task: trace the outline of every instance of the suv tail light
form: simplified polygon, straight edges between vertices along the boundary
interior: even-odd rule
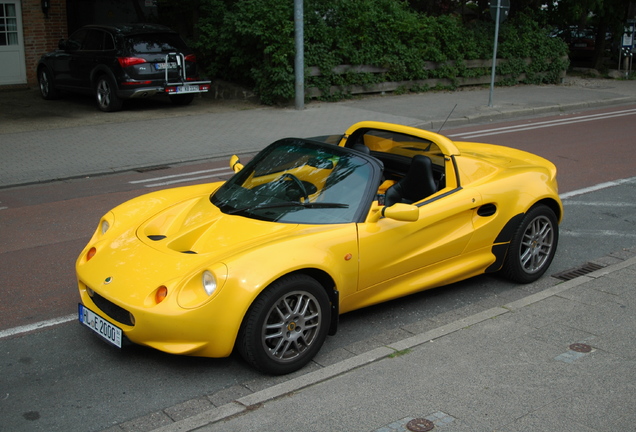
[[[142,58],[132,57],[119,57],[117,58],[122,68],[124,68],[139,64],[146,63],[146,60]]]
[[[185,56],[185,61],[194,62],[196,62],[196,55],[194,54],[190,54]]]

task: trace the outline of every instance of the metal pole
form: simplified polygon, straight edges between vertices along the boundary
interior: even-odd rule
[[[493,93],[495,77],[496,66],[499,28],[501,8],[501,0],[497,0],[497,6],[495,24],[495,31],[494,44],[492,66],[489,99],[488,107],[493,107]]]
[[[298,110],[304,110],[304,37],[303,0],[294,0],[294,13],[295,35],[295,108]]]

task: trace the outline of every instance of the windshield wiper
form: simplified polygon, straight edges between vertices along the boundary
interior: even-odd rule
[[[282,203],[273,203],[253,206],[230,210],[225,214],[233,214],[240,213],[245,211],[249,211],[265,209],[282,208],[291,207],[295,207],[312,209],[331,208],[348,208],[350,205],[341,203],[317,202],[309,202],[305,203],[297,202],[284,202]]]

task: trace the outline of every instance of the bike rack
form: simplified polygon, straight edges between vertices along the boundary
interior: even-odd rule
[[[188,81],[187,78],[185,57],[182,53],[172,52],[165,55],[165,77],[164,86],[166,93],[170,87],[175,87],[187,85],[196,86],[197,91],[188,91],[185,93],[203,93],[208,91],[210,87],[211,81],[207,80],[195,81]],[[175,82],[170,82],[169,76],[170,66],[173,61],[177,66],[178,79],[181,81]]]
[[[187,79],[186,73],[185,62],[185,56],[181,53],[174,52],[168,53],[165,57],[165,81],[168,86],[177,84],[173,83],[169,83],[169,72],[170,68],[169,66],[173,59],[177,66],[177,71],[181,80],[181,84],[185,83]]]

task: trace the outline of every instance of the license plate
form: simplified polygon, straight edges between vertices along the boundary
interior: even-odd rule
[[[119,348],[122,346],[122,330],[104,319],[100,316],[81,304],[78,304],[79,310],[79,322],[90,329],[103,339]]]
[[[177,63],[175,62],[170,62],[166,63],[164,62],[162,63],[155,63],[155,69],[158,70],[165,70],[166,68],[170,69],[174,69],[177,67]]]
[[[200,90],[198,85],[183,85],[185,86],[180,86],[176,87],[176,92],[179,93],[188,93],[199,92]]]

